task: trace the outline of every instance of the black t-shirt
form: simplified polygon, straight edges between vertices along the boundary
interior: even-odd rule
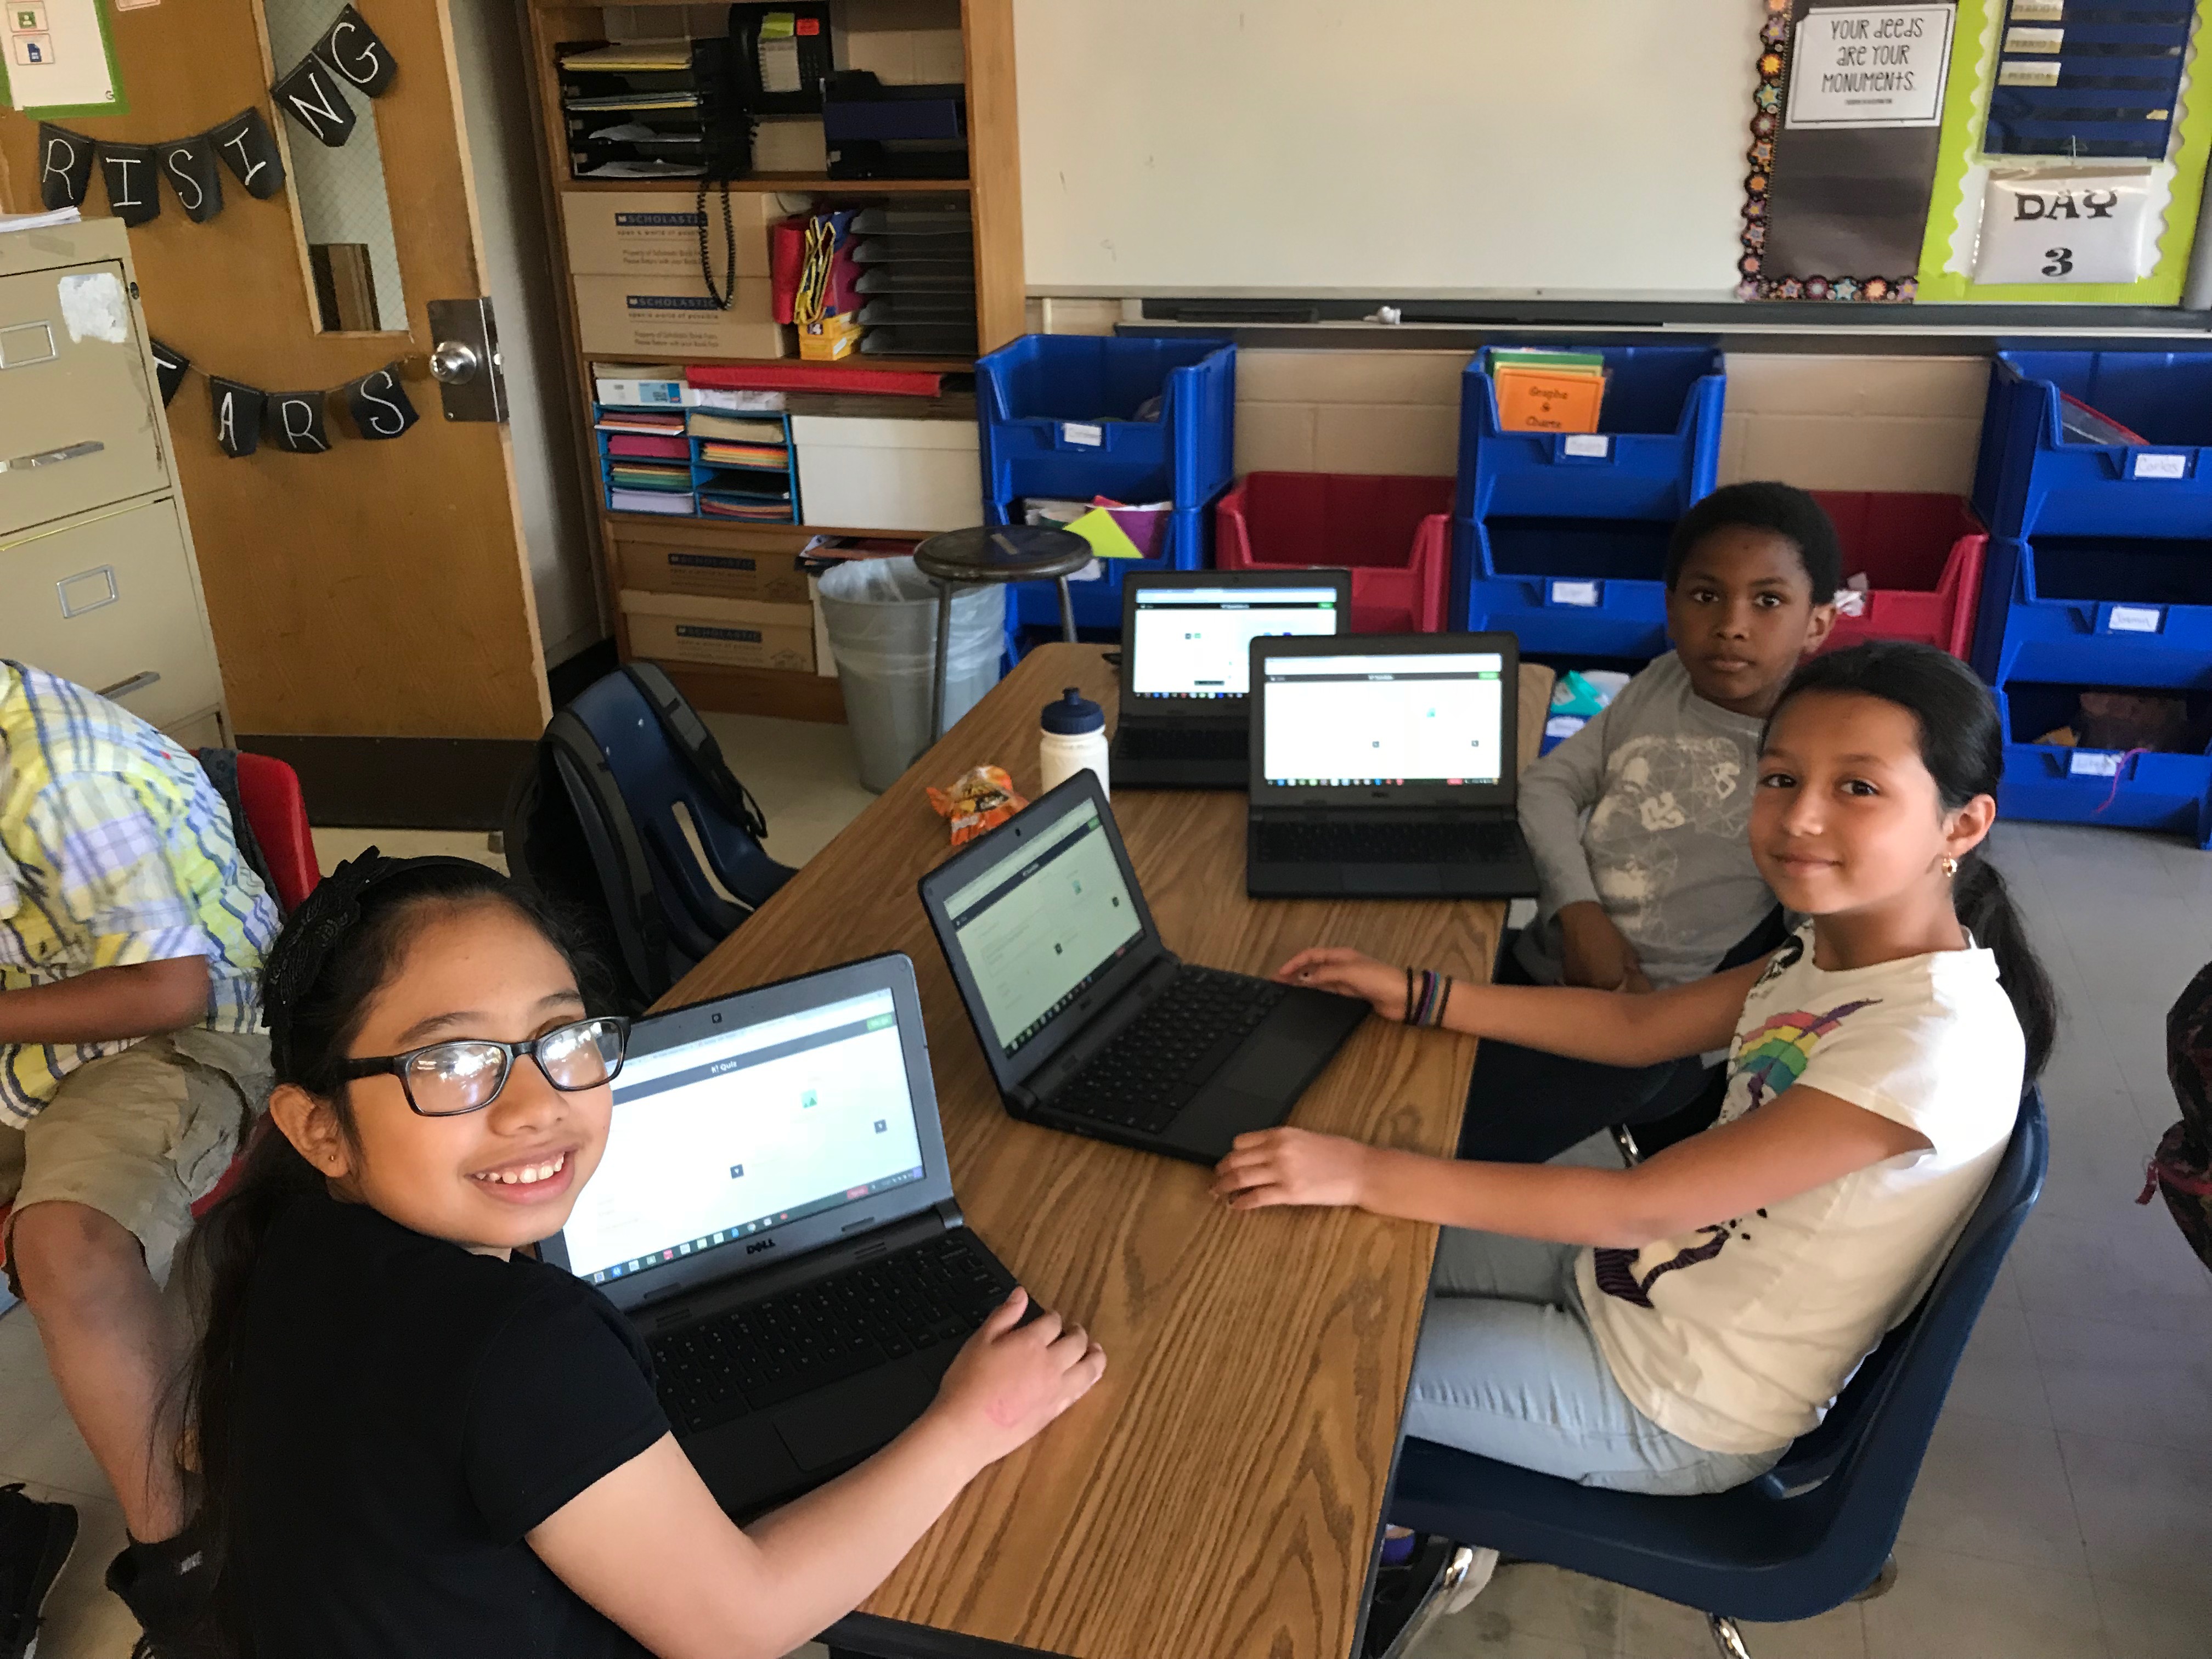
[[[637,1337],[597,1290],[526,1256],[503,1261],[410,1231],[368,1207],[319,1196],[295,1200],[277,1217],[254,1271],[245,1318],[238,1401],[240,1587],[260,1659],[638,1659],[648,1651],[569,1589],[527,1546],[524,1534],[668,1431]]]

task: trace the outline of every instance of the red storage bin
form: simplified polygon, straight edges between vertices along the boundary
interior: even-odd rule
[[[1224,569],[1347,568],[1352,571],[1352,629],[1357,633],[1437,632],[1444,625],[1449,584],[1449,515],[1455,481],[1449,477],[1255,471],[1239,480],[1216,506],[1216,567]]]
[[[1930,643],[1964,660],[1970,658],[1988,534],[1963,497],[1938,494],[1814,491],[1815,498],[1836,523],[1844,551],[1844,575],[1864,572],[1870,583],[1861,617],[1838,616],[1826,648],[1834,649],[1876,638]]]

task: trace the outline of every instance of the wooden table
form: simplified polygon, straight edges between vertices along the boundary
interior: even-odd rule
[[[1342,1210],[1231,1213],[1212,1202],[1202,1168],[1023,1124],[1007,1117],[915,890],[918,878],[949,853],[946,828],[922,792],[982,762],[1004,765],[1024,793],[1036,793],[1038,710],[1070,684],[1115,714],[1117,680],[1098,646],[1042,646],[672,994],[669,1004],[693,1001],[895,948],[916,967],[954,1188],[971,1225],[1042,1301],[1089,1326],[1109,1357],[1103,1382],[1042,1436],[975,1480],[862,1610],[835,1629],[837,1648],[889,1656],[1041,1651],[1085,1659],[1338,1659],[1352,1650],[1390,1473],[1436,1238],[1435,1228]],[[1116,793],[1113,807],[1156,921],[1169,946],[1190,962],[1264,975],[1307,944],[1349,944],[1386,959],[1486,980],[1503,916],[1495,902],[1252,900],[1243,893],[1246,797],[1240,793]],[[1354,1035],[1295,1109],[1295,1124],[1435,1155],[1455,1148],[1474,1041],[1371,1021]],[[1549,671],[1522,669],[1521,752],[1533,756],[1548,691]]]

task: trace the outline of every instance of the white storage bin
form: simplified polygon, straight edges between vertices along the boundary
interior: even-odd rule
[[[963,528],[984,523],[976,428],[968,422],[793,415],[791,421],[804,520],[809,526],[921,532]]]

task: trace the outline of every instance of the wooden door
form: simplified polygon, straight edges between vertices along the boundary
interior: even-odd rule
[[[225,172],[222,211],[194,224],[165,183],[160,216],[129,233],[150,331],[202,370],[270,392],[335,387],[396,360],[421,422],[400,438],[369,442],[352,434],[341,398],[330,399],[328,453],[297,455],[271,447],[234,459],[218,449],[206,375],[188,375],[167,413],[234,729],[246,733],[463,738],[534,738],[550,714],[506,427],[446,421],[428,368],[428,301],[472,298],[486,291],[446,0],[360,0],[358,9],[398,62],[398,76],[379,99],[349,94],[359,126],[374,125],[403,303],[364,316],[365,264],[348,249],[310,254],[300,204],[300,161],[319,141],[274,107],[269,88],[297,61],[272,64],[265,0],[161,0],[123,11],[105,1],[127,114],[56,118],[66,128],[111,143],[156,143],[205,131],[251,106],[275,129],[289,176],[283,191],[257,200]],[[40,209],[36,123],[23,112],[0,110],[0,210]],[[88,217],[110,210],[97,168],[82,205]],[[276,33],[297,33],[300,14],[290,12]],[[319,7],[336,20],[343,0]]]

